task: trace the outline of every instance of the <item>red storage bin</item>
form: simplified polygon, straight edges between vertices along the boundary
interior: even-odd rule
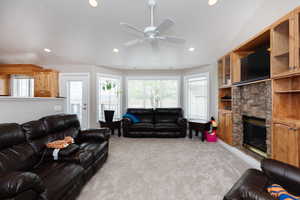
[[[213,133],[214,134],[209,134],[206,130],[205,135],[205,137],[207,142],[217,142],[217,135],[215,130]]]

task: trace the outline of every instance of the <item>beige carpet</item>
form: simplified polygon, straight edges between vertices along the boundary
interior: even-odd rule
[[[109,159],[103,167],[90,181],[83,190],[78,200],[221,200],[225,194],[246,169],[250,167],[243,161],[216,143],[203,143],[196,139],[133,139],[112,137],[111,142]]]

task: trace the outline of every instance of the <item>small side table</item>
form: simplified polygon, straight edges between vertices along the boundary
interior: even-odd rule
[[[199,134],[200,131],[202,135],[201,138],[204,143],[205,137],[204,132],[207,131],[209,131],[210,127],[210,122],[199,120],[192,120],[188,122],[189,126],[189,137],[191,140],[193,136],[192,135],[192,131],[195,131],[196,132],[196,136],[200,135]]]
[[[114,130],[117,129],[118,129],[118,136],[121,137],[121,120],[116,121],[109,122],[103,121],[99,121],[100,125],[100,127],[109,128],[111,130],[111,134],[114,135]]]

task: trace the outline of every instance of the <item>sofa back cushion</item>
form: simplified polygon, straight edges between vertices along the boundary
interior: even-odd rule
[[[41,154],[46,147],[46,144],[56,140],[61,140],[68,136],[72,136],[75,140],[80,131],[80,124],[76,115],[54,115],[52,116],[48,116],[36,121],[32,121],[24,124],[22,126],[28,141],[35,151],[37,153]]]
[[[176,123],[178,119],[179,118],[183,116],[183,110],[180,108],[158,108],[154,111],[155,115],[155,123]]]
[[[128,110],[127,108],[127,113],[133,114],[134,115],[139,118],[141,123],[154,123],[154,110],[152,109],[147,109],[133,108],[129,108]]]
[[[38,160],[33,150],[30,145],[26,141],[24,133],[23,133],[20,125],[13,123],[11,124],[0,124],[0,173],[3,173],[13,171],[24,171],[31,168],[36,164]]]

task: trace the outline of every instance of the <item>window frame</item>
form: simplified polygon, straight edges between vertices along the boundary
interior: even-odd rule
[[[206,77],[207,79],[207,119],[205,120],[209,120],[210,118],[211,113],[210,112],[211,109],[210,108],[211,103],[210,102],[210,90],[211,86],[210,77],[210,72],[202,72],[204,73],[199,73],[191,75],[188,75],[184,76],[184,103],[185,117],[189,120],[190,120],[189,107],[189,91],[188,84],[190,79],[200,78],[202,77]],[[196,120],[203,120],[201,119],[193,119]]]
[[[178,87],[177,90],[178,95],[177,100],[177,107],[181,107],[182,106],[181,97],[182,92],[181,89],[181,76],[127,76],[126,79],[125,88],[126,86],[126,109],[128,109],[129,97],[129,91],[128,82],[131,80],[176,80],[177,82]]]
[[[123,83],[123,79],[121,75],[117,75],[101,73],[97,73],[96,76],[96,114],[97,124],[100,120],[104,120],[105,119],[100,119],[99,113],[100,109],[99,106],[100,94],[101,96],[100,91],[99,82],[101,78],[105,78],[118,79],[120,82],[120,90],[123,91]],[[121,119],[122,118],[123,110],[122,106],[123,100],[123,92],[120,95],[119,99],[120,107],[120,114],[119,118]]]

